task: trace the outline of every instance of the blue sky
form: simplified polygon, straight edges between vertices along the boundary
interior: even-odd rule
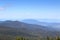
[[[0,0],[0,19],[3,20],[16,20],[29,19],[51,19],[60,20],[60,0]]]

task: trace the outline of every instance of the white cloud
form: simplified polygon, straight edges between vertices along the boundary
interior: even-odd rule
[[[0,7],[0,11],[2,11],[8,8],[9,7],[11,7],[11,5],[12,4],[8,3],[6,4],[5,4],[1,6]]]

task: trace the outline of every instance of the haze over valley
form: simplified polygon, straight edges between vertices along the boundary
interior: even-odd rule
[[[0,40],[60,40],[60,0],[0,0]]]

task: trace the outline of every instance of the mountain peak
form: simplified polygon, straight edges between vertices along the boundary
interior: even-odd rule
[[[22,20],[22,22],[29,23],[30,24],[34,24],[39,23],[39,21],[34,19],[24,19],[26,20]]]

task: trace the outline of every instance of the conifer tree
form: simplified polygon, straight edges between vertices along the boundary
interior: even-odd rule
[[[50,40],[48,36],[47,35],[47,40]]]
[[[56,39],[56,40],[60,40],[59,35]]]

